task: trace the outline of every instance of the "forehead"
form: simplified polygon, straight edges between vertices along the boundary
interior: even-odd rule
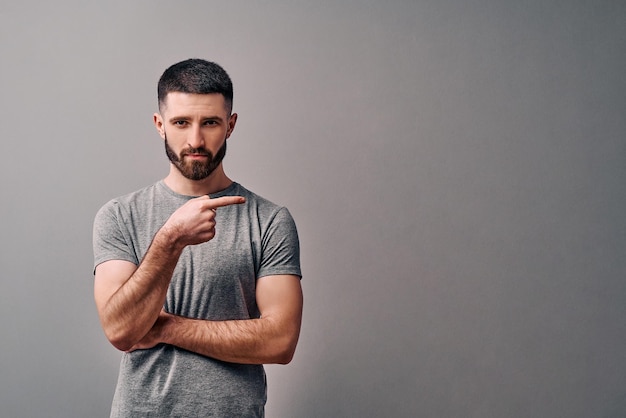
[[[227,113],[227,108],[224,96],[220,93],[202,94],[175,92],[169,92],[161,106],[161,112],[171,116],[177,114],[204,114],[206,113],[222,115]]]

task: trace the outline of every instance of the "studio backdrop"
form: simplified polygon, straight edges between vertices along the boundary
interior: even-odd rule
[[[1,2],[0,7],[0,136],[2,140],[0,227],[0,417],[108,417],[121,354],[106,341],[93,302],[91,227],[96,210],[108,200],[158,181],[169,171],[162,141],[152,125],[158,77],[167,66],[191,56],[217,61],[230,73],[235,87],[234,109],[240,116],[223,164],[231,179],[292,211],[300,234],[305,302],[302,333],[294,361],[288,366],[268,366],[268,417],[626,417],[626,2],[620,1],[393,0],[389,1],[136,1]]]

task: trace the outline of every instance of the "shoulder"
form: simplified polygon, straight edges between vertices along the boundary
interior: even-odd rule
[[[111,207],[127,207],[142,203],[154,199],[155,197],[164,193],[163,187],[160,182],[158,182],[153,184],[132,192],[113,198],[103,205],[101,209]]]
[[[149,204],[149,202],[153,202],[156,195],[159,194],[159,183],[154,183],[154,184],[132,192],[111,199],[102,206],[98,211],[96,215],[96,219],[113,216],[117,217],[121,216],[125,213],[131,212],[139,206]]]
[[[143,188],[124,195],[118,197],[109,201],[119,205],[127,206],[139,203],[142,203],[153,198],[158,195],[163,193],[161,182],[158,182]]]
[[[290,222],[292,221],[292,217],[287,207],[274,203],[274,202],[247,189],[243,186],[234,182],[230,192],[234,195],[242,196],[246,198],[246,203],[250,213],[255,215],[259,218],[270,222],[275,221],[282,221],[286,220]]]
[[[260,207],[266,210],[277,211],[283,209],[284,207],[275,203],[264,197],[249,190],[240,184],[238,183],[233,183],[233,185],[228,189],[232,189],[229,194],[242,196],[246,198],[246,201],[251,203],[256,206]]]

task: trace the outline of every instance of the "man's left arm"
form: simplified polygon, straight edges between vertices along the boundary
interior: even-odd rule
[[[152,347],[159,343],[165,343],[209,357],[229,362],[248,364],[288,364],[293,357],[299,336],[302,316],[303,298],[300,277],[293,275],[275,275],[258,278],[256,285],[256,301],[261,315],[259,319],[215,321],[187,318],[162,312],[150,332],[136,345],[130,351]]]

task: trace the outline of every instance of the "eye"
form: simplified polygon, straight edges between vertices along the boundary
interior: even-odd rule
[[[218,124],[219,123],[215,120],[209,119],[211,120],[206,120],[204,123],[204,125],[209,126],[214,126]]]
[[[187,123],[187,121],[183,120],[177,120],[173,122],[174,127],[175,126],[177,126],[181,127],[186,125]]]

